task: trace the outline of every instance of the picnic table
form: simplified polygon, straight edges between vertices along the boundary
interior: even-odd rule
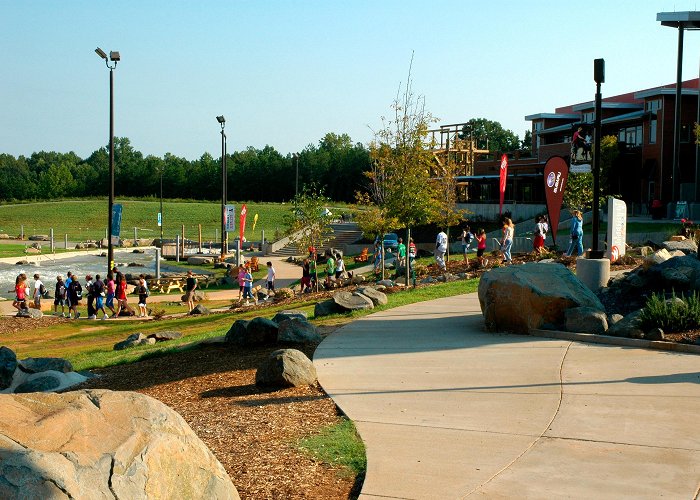
[[[177,289],[180,293],[184,293],[187,277],[186,275],[177,275],[175,276],[169,276],[151,280],[149,283],[149,289],[152,291],[157,291],[166,294]],[[209,275],[193,275],[197,280],[198,288],[208,288],[211,283],[216,283],[216,278]]]

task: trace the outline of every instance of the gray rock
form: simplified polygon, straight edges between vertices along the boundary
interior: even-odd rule
[[[365,282],[365,277],[362,275],[353,275],[353,277],[351,279],[351,283],[354,284],[361,284]]]
[[[139,345],[152,345],[156,344],[157,340],[155,338],[151,337],[147,337],[147,338],[142,340]]]
[[[607,335],[622,337],[637,338],[644,338],[644,333],[641,327],[641,309],[627,315],[621,320],[610,326],[607,331]]]
[[[200,302],[204,300],[204,298],[203,294],[195,291],[194,295],[193,296],[193,302]],[[181,302],[185,302],[187,301],[186,297],[187,296],[183,294],[180,299]]]
[[[209,314],[212,312],[210,310],[201,304],[197,304],[189,313],[191,315],[204,315]]]
[[[61,358],[27,358],[20,361],[20,369],[27,373],[36,373],[48,371],[50,370],[65,373],[74,371],[72,365],[68,360]]]
[[[686,289],[691,282],[689,277],[679,269],[668,268],[661,271],[661,277],[664,282],[668,286],[672,288],[679,288]]]
[[[143,254],[146,252],[142,249],[134,248],[136,249],[132,250],[132,253],[139,254]]]
[[[146,340],[146,336],[142,333],[135,333],[130,335],[123,341],[119,342],[114,345],[113,350],[121,350],[141,345],[142,341]]]
[[[654,249],[652,247],[648,246],[643,246],[639,249],[642,257],[646,257],[654,253]]]
[[[266,318],[256,317],[247,324],[244,345],[270,345],[276,343],[278,335],[278,324]]]
[[[28,261],[23,259],[24,260],[17,261],[15,265],[20,266],[28,265],[29,263]]]
[[[665,340],[665,338],[664,331],[660,328],[654,328],[644,333],[644,338],[649,340],[656,341],[661,341]]]
[[[340,291],[333,294],[333,301],[342,309],[348,311],[369,309],[373,309],[374,307],[373,301],[363,295],[346,291]]]
[[[305,320],[307,319],[307,313],[303,311],[293,310],[286,310],[282,311],[278,311],[272,319],[272,321],[279,324],[284,320],[293,318]]]
[[[18,365],[18,362],[15,353],[7,347],[3,346],[0,349],[0,390],[4,390],[11,386],[13,376]]]
[[[608,318],[608,325],[611,326],[617,323],[623,319],[624,317],[623,315],[614,313],[615,314],[611,314]]]
[[[30,241],[49,241],[50,239],[48,235],[32,235],[28,237],[29,242]]]
[[[52,375],[42,375],[27,381],[17,386],[14,390],[15,394],[37,392],[46,392],[58,388],[61,384],[61,380]]]
[[[190,265],[209,265],[214,263],[214,259],[212,257],[202,256],[191,256],[187,259],[187,263]]]
[[[321,302],[316,303],[314,307],[314,317],[320,317],[343,312],[345,311],[337,305],[333,299],[328,299]]]
[[[604,311],[588,307],[576,307],[565,310],[566,326],[567,331],[574,332],[594,334],[604,334],[608,327],[607,318]]]
[[[682,241],[666,241],[661,244],[661,246],[670,252],[674,251],[679,250],[686,254],[693,253],[697,253],[698,249],[697,245],[693,239],[687,239]]]
[[[239,319],[234,322],[227,333],[225,339],[226,343],[230,343],[239,345],[243,345],[246,341],[247,328],[249,321]]]
[[[375,306],[380,305],[386,305],[388,302],[387,295],[373,287],[360,287],[355,292],[363,295],[367,297],[372,301]]]
[[[431,276],[427,276],[420,281],[421,284],[432,284],[437,282],[439,281],[435,278]]]
[[[148,335],[147,338],[151,338],[157,341],[165,341],[179,339],[183,337],[182,333],[178,331],[173,331],[167,330],[169,331],[165,331],[155,332]]]
[[[21,311],[16,314],[16,317],[35,319],[40,319],[44,316],[41,310],[30,307]]]
[[[583,306],[602,311],[604,307],[599,300],[574,274],[561,264],[526,263],[518,266],[503,266],[489,270],[482,275],[478,288],[479,301],[487,329],[491,331],[510,331],[526,333],[547,323],[564,327],[566,322],[565,313],[567,309]]]
[[[301,343],[320,343],[322,339],[316,327],[305,319],[294,318],[290,318],[279,323],[278,336],[278,342]]]
[[[310,359],[303,352],[293,349],[282,349],[272,352],[270,355],[258,368],[256,374],[256,385],[267,387],[295,387],[314,384],[317,379],[316,369]]]
[[[0,420],[0,440],[7,445],[0,448],[0,498],[75,499],[215,498],[236,500],[239,496],[224,468],[179,415],[156,399],[134,392],[89,390],[68,392],[63,394],[0,395],[0,406],[13,408],[12,419]]]
[[[377,282],[377,285],[382,285],[389,288],[394,287],[395,285],[394,281],[393,281],[389,279],[384,279],[386,280],[381,280]]]

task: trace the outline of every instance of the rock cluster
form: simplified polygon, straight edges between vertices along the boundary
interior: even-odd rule
[[[75,372],[70,362],[61,358],[29,358],[18,360],[15,353],[10,349],[4,346],[0,350],[0,394],[14,393],[44,392],[61,390],[83,382],[89,378],[90,374],[83,374]]]
[[[236,346],[255,346],[274,345],[279,342],[300,344],[311,343],[317,343],[321,341],[321,337],[315,326],[307,321],[305,315],[297,311],[288,311],[277,314],[272,320],[261,317],[257,317],[249,321],[239,319],[234,322],[227,333],[225,339],[226,343]]]
[[[182,333],[177,331],[172,331],[168,330],[168,331],[155,332],[147,336],[140,332],[129,335],[125,340],[117,343],[113,346],[113,350],[121,350],[142,345],[152,345],[158,342],[160,342],[182,338]]]
[[[355,292],[345,291],[339,291],[335,293],[332,298],[315,304],[314,313],[316,317],[324,316],[336,313],[342,313],[356,310],[373,309],[376,305],[387,304],[387,296],[377,287],[360,287]]]

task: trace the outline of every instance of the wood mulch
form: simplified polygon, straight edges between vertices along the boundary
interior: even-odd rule
[[[78,388],[98,388],[135,391],[154,397],[179,413],[224,466],[243,499],[313,499],[348,498],[357,494],[361,483],[348,471],[319,462],[302,453],[295,444],[299,439],[340,421],[339,409],[318,385],[267,392],[255,387],[255,371],[258,366],[276,347],[233,349],[222,344],[214,344],[143,361],[96,370],[100,377],[88,381]],[[311,357],[316,346],[308,345],[299,349]]]

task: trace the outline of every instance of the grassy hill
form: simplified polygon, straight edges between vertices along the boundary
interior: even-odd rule
[[[25,237],[34,234],[48,234],[53,227],[55,237],[59,242],[67,233],[70,241],[104,238],[107,225],[108,200],[89,199],[31,203],[15,205],[0,205],[0,232],[14,236],[19,235],[23,224]],[[185,202],[163,201],[163,229],[165,238],[174,238],[176,234],[181,234],[184,224],[186,237],[194,239],[198,238],[198,224],[202,224],[202,233],[204,241],[215,240],[216,231],[221,228],[221,204],[213,202]],[[115,203],[123,204],[123,215],[121,233],[122,238],[133,238],[134,227],[138,228],[139,237],[147,238],[160,237],[160,229],[157,225],[157,214],[160,208],[159,200],[138,201],[116,199]],[[247,203],[247,218],[245,236],[248,241],[261,240],[261,230],[265,230],[266,238],[273,239],[276,230],[282,233],[285,229],[283,218],[293,207],[287,204],[259,203]],[[237,214],[240,214],[241,202],[229,202],[235,205]],[[253,221],[256,213],[260,217],[253,232]],[[237,230],[229,235],[231,239],[239,234]]]

